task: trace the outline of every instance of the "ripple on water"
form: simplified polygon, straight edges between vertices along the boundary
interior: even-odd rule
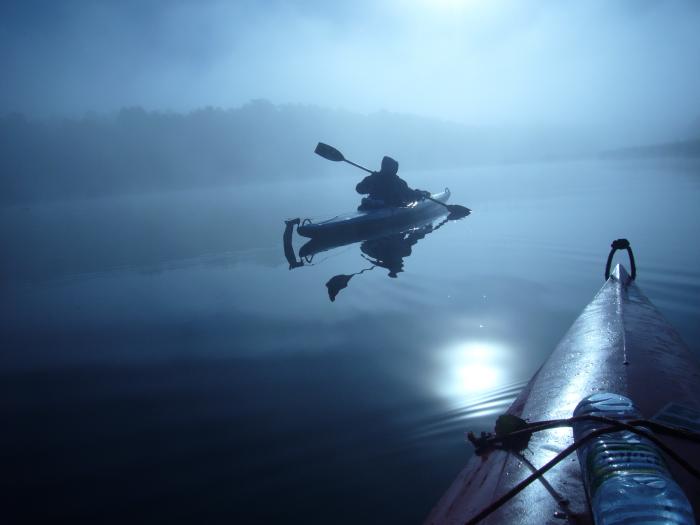
[[[466,430],[464,427],[465,423],[484,418],[492,418],[505,412],[526,385],[528,381],[521,381],[490,390],[481,394],[466,398],[464,404],[451,409],[447,411],[429,416],[415,426],[414,432],[409,436],[413,440],[432,440],[439,436]]]

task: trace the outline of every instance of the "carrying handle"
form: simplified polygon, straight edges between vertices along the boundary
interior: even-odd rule
[[[630,243],[627,239],[615,239],[611,245],[611,250],[608,256],[605,272],[605,280],[607,281],[610,276],[610,271],[613,258],[616,251],[626,249],[630,258],[631,272],[631,278],[633,281],[636,277],[636,266],[634,256],[631,248]]]

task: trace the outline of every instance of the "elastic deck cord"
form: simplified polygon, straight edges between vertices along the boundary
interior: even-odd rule
[[[509,433],[503,436],[487,436],[476,440],[480,446],[477,453],[481,454],[490,449],[503,449],[502,445],[506,439],[521,436],[530,435],[535,432],[555,428],[570,426],[581,421],[591,421],[607,424],[607,427],[593,431],[571,444],[543,466],[488,505],[476,515],[467,521],[465,525],[472,525],[480,522],[506,503],[537,479],[590,440],[602,435],[622,430],[626,430],[648,439],[693,476],[700,479],[700,472],[683,458],[655,436],[637,426],[645,427],[659,433],[698,443],[700,443],[700,433],[696,433],[647,420],[631,420],[627,422],[593,415],[586,415],[565,419],[551,420],[529,423],[526,428]]]

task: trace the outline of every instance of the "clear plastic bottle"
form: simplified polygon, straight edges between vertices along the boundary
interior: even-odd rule
[[[695,523],[692,508],[682,490],[672,477],[659,450],[650,440],[628,431],[621,431],[602,435],[588,442],[577,451],[594,520],[596,525],[647,524],[691,525]],[[619,420],[639,418],[640,414],[630,399],[617,394],[599,393],[590,396],[581,401],[574,411],[574,416],[595,415]],[[573,425],[574,437],[577,441],[594,429],[603,428],[604,424],[586,421]]]

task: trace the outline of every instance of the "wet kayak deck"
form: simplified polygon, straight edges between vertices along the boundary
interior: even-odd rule
[[[646,418],[652,418],[671,404],[683,407],[693,414],[700,414],[700,366],[676,332],[640,290],[622,266],[618,266],[603,287],[574,323],[552,354],[509,408],[508,413],[530,421],[537,421],[571,417],[576,406],[582,398],[597,392],[614,392],[631,398]],[[571,428],[560,428],[534,434],[526,451],[522,454],[494,450],[484,456],[472,458],[425,521],[430,524],[463,524],[489,504],[557,455],[573,442]],[[592,523],[578,461],[574,454],[556,466],[541,479],[530,486],[482,522],[491,524],[530,523]],[[700,482],[668,458],[668,466],[693,506],[696,516],[700,515]],[[695,466],[699,466],[697,446],[674,438],[664,437],[665,442]]]

